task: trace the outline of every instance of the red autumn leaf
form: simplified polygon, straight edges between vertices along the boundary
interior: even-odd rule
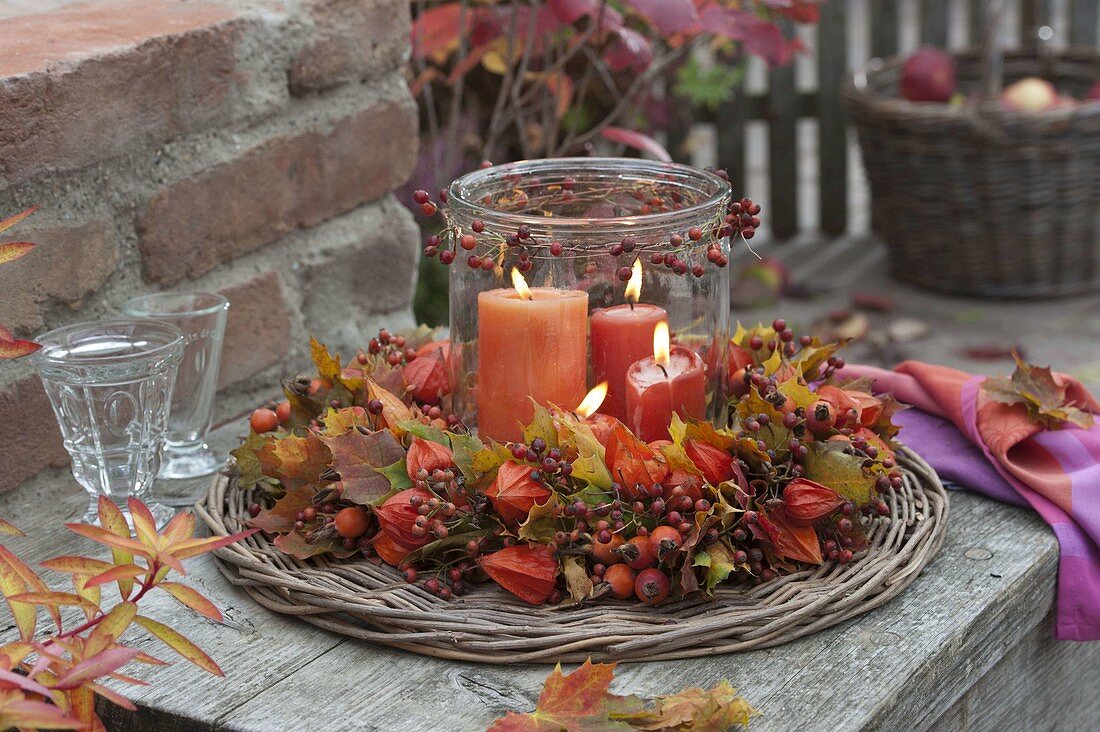
[[[605,48],[603,58],[609,69],[614,72],[631,71],[635,73],[642,73],[649,67],[653,59],[652,49],[648,39],[639,33],[627,27],[616,29],[614,38]],[[601,134],[607,139],[617,142],[621,142],[638,149],[649,152],[659,159],[668,162],[671,158],[661,145],[648,136],[618,128],[610,127],[604,129]],[[606,134],[610,130],[619,130],[626,135],[613,136]]]
[[[796,526],[809,526],[831,515],[843,504],[845,499],[833,489],[816,482],[803,478],[795,478],[783,490],[783,499],[787,518]]]
[[[606,139],[612,142],[620,143],[650,154],[656,159],[663,162],[671,162],[671,157],[667,150],[654,139],[642,133],[618,127],[605,127],[600,134]]]
[[[416,402],[432,405],[438,405],[442,397],[450,393],[450,372],[444,348],[436,347],[423,355],[419,355],[402,368],[402,376],[409,391]]]
[[[733,457],[727,452],[703,442],[689,438],[686,438],[683,444],[684,449],[688,456],[703,475],[711,486],[716,486],[735,477],[739,470],[734,461]]]
[[[453,453],[450,448],[437,442],[420,438],[414,438],[408,449],[406,457],[406,468],[409,478],[415,481],[418,470],[422,468],[430,474],[435,470],[445,470],[453,466]]]
[[[823,560],[820,541],[816,532],[812,526],[800,526],[791,521],[781,505],[767,511],[766,517],[770,524],[773,548],[780,557],[812,564],[822,564]]]
[[[549,0],[548,5],[555,18],[562,23],[571,24],[583,17],[588,16],[599,21],[601,29],[615,30],[622,27],[623,23],[622,15],[607,3],[602,0]]]
[[[374,548],[379,557],[388,564],[395,566],[399,566],[411,550],[400,545],[384,533],[380,533],[373,541]]]
[[[426,501],[433,497],[429,491],[418,488],[412,488],[400,492],[385,501],[382,505],[375,508],[374,512],[379,522],[381,530],[394,541],[404,547],[413,548],[425,545],[431,541],[431,536],[427,534],[418,537],[411,532],[418,514],[417,508],[410,504],[410,498],[417,496]]]
[[[618,423],[613,429],[606,445],[605,462],[614,480],[620,484],[625,494],[632,499],[640,496],[639,485],[649,488],[665,479],[669,473],[667,464],[659,460],[657,455],[651,447],[634,436],[624,424]]]
[[[814,24],[818,22],[820,18],[820,6],[815,2],[808,2],[805,0],[794,0],[789,7],[779,7],[778,12],[789,17],[796,22],[807,24]]]
[[[784,65],[791,61],[795,52],[802,47],[797,39],[787,40],[775,24],[756,16],[749,11],[713,5],[702,10],[699,17],[699,24],[702,30],[742,43],[746,53],[761,57],[771,66]]]
[[[343,434],[323,439],[332,456],[331,468],[339,474],[343,498],[363,505],[388,493],[391,488],[390,480],[382,473],[382,469],[400,460],[404,452],[401,446],[391,432],[387,430],[364,434],[355,429]]]
[[[751,354],[745,349],[731,341],[728,345],[727,350],[727,365],[728,373],[731,375],[737,371],[753,364],[754,360]]]
[[[416,58],[423,58],[448,53],[458,42],[460,35],[468,29],[473,19],[473,13],[462,10],[462,4],[458,2],[449,2],[426,10],[418,15],[412,26],[412,44],[413,53]],[[460,26],[460,16],[463,16],[465,28]]]
[[[622,720],[634,718],[641,719],[651,715],[645,711],[645,701],[637,696],[621,696],[608,693],[616,664],[593,664],[590,659],[571,673],[563,676],[560,663],[546,680],[535,711],[527,714],[511,712],[495,721],[489,732],[556,732],[563,729],[571,732],[631,730],[635,728]]]
[[[494,481],[485,491],[497,513],[510,525],[515,526],[526,520],[534,504],[544,504],[552,492],[548,489],[530,478],[532,467],[509,460],[501,465]]]
[[[696,9],[691,0],[624,0],[626,4],[632,7],[639,13],[653,24],[660,33],[665,35],[687,31],[698,21]]]
[[[297,515],[306,508],[312,505],[312,499],[316,492],[312,487],[305,486],[288,490],[284,496],[278,499],[272,507],[262,509],[258,515],[250,519],[248,523],[251,527],[258,528],[270,534],[285,533],[293,530]]]
[[[535,546],[517,545],[480,557],[477,562],[485,572],[504,589],[533,605],[541,605],[553,592],[558,572],[558,562],[548,548],[542,545]]]

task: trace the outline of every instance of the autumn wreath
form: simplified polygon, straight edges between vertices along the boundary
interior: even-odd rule
[[[301,559],[325,554],[338,559],[359,556],[399,568],[407,580],[444,599],[461,594],[488,579],[532,605],[608,595],[652,604],[696,592],[712,593],[724,581],[759,583],[815,565],[852,562],[865,548],[870,517],[890,512],[883,496],[903,485],[894,454],[896,400],[871,394],[866,383],[838,378],[840,344],[795,337],[782,320],[767,326],[739,328],[727,351],[732,398],[728,425],[673,419],[669,439],[643,443],[619,421],[599,414],[584,418],[566,410],[537,408],[520,444],[482,442],[446,411],[449,382],[448,345],[425,330],[402,336],[383,331],[348,365],[314,340],[311,348],[318,374],[285,383],[285,401],[253,413],[249,438],[234,452],[237,485],[257,497],[248,507],[251,525],[266,532],[280,551]]]

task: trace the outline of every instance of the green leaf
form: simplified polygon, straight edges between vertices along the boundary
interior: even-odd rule
[[[686,99],[692,106],[706,109],[713,112],[722,104],[732,100],[744,77],[745,65],[741,63],[735,65],[721,63],[704,65],[691,55],[676,73],[675,94]]]
[[[714,587],[727,579],[736,568],[733,550],[720,541],[707,546],[707,548],[696,553],[694,559],[694,566],[701,566],[707,569],[704,585],[708,594],[713,594]]]
[[[413,487],[413,481],[408,477],[406,460],[403,458],[379,470],[379,472],[386,476],[390,483],[392,491],[397,492]]]
[[[398,427],[406,431],[416,437],[438,443],[451,449],[451,441],[445,432],[437,427],[429,424],[425,424],[418,420],[407,420],[399,423]]]
[[[844,443],[836,442],[814,442],[808,444],[809,453],[804,462],[804,477],[833,489],[838,493],[858,505],[868,504],[874,496],[875,475],[862,467],[865,458],[844,452]]]

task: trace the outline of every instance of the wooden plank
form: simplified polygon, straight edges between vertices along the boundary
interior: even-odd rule
[[[1100,24],[1100,0],[1071,0],[1069,21],[1070,25],[1069,32],[1070,44],[1079,45],[1094,47],[1097,43],[1098,24]]]
[[[898,3],[893,0],[871,0],[871,53],[873,57],[885,58],[897,54],[899,46],[899,14]]]
[[[847,131],[840,90],[847,77],[847,48],[846,3],[834,2],[823,6],[818,31],[818,127],[819,191],[821,228],[825,233],[836,236],[844,233],[847,227],[848,181],[848,146]]]
[[[767,114],[769,126],[769,157],[770,219],[773,235],[778,239],[787,239],[798,231],[798,218],[797,189],[798,183],[795,74],[793,64],[773,69],[769,73],[768,109]],[[789,27],[784,29],[785,34],[790,32]]]
[[[946,48],[948,35],[947,30],[948,8],[946,0],[922,0],[920,8],[921,30],[921,40],[923,45],[928,45],[940,48]]]

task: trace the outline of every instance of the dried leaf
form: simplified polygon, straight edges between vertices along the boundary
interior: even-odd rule
[[[318,483],[322,472],[328,468],[332,456],[327,446],[316,434],[310,432],[304,437],[290,435],[265,441],[258,454],[264,474],[273,477],[277,477],[284,488],[288,490],[305,485]]]
[[[1011,377],[996,376],[987,378],[982,385],[983,391],[994,401],[1006,404],[1021,404],[1026,408],[1028,421],[1042,425],[1049,429],[1055,429],[1070,423],[1084,429],[1091,428],[1094,422],[1093,414],[1074,406],[1069,398],[1067,386],[1058,381],[1049,366],[1040,368],[1026,363],[1015,353],[1016,369]]]
[[[586,570],[584,561],[580,556],[570,555],[562,559],[561,568],[565,578],[567,588],[574,602],[580,602],[592,596],[594,586]]]
[[[262,509],[259,514],[248,521],[250,526],[264,531],[269,534],[285,533],[293,530],[297,515],[312,504],[312,499],[317,491],[311,486],[305,486],[288,491],[276,501],[272,507]]]
[[[692,566],[700,566],[706,568],[706,576],[704,582],[704,586],[709,594],[713,594],[713,590],[716,585],[726,580],[730,574],[736,567],[734,560],[734,552],[724,542],[716,542],[695,553]]]
[[[719,685],[709,690],[693,687],[671,696],[657,697],[655,707],[650,718],[633,722],[634,728],[644,730],[685,730],[724,732],[738,726],[748,726],[750,719],[760,714],[724,679]]]
[[[559,663],[546,681],[535,711],[525,714],[510,712],[491,726],[490,732],[546,732],[561,730],[580,732],[590,730],[606,732],[628,731],[634,728],[623,719],[644,714],[644,701],[636,696],[617,696],[609,693],[609,687],[614,675],[615,664],[594,664],[589,660],[568,675],[563,675]]]
[[[407,405],[399,398],[368,377],[367,382],[368,394],[371,399],[377,399],[382,402],[383,408],[380,416],[385,425],[392,430],[399,436],[404,431],[398,426],[403,422],[412,419],[414,415]]]

